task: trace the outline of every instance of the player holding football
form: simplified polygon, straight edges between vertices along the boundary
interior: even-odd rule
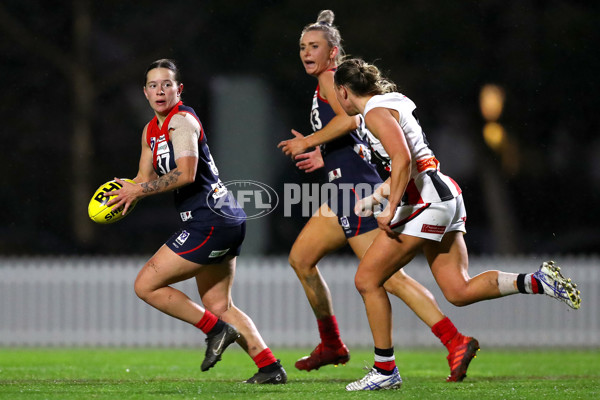
[[[108,196],[117,195],[107,205],[124,206],[124,214],[133,202],[148,196],[173,191],[176,206],[182,221],[182,227],[144,264],[135,281],[135,292],[144,301],[166,314],[196,326],[207,335],[206,355],[201,367],[205,372],[219,361],[224,350],[236,340],[252,358],[260,370],[245,383],[261,383],[282,384],[287,382],[286,372],[266,345],[251,319],[233,304],[231,290],[238,256],[245,236],[245,214],[220,180],[218,170],[211,155],[202,126],[193,109],[182,104],[181,97],[183,88],[177,67],[172,60],[162,59],[151,63],[145,74],[144,93],[156,116],[143,128],[141,143],[142,149],[135,184],[116,179],[123,188],[104,194]],[[170,285],[191,278],[195,278],[204,309],[184,294]],[[220,207],[221,213],[213,212]]]
[[[317,78],[318,82],[311,112],[311,123],[315,134],[305,137],[293,129],[295,138],[281,142],[278,146],[286,154],[298,161],[297,166],[309,172],[324,166],[332,185],[368,183],[374,186],[382,183],[382,179],[368,159],[367,142],[363,139],[364,129],[359,118],[346,115],[335,97],[334,72],[343,55],[340,33],[333,25],[334,13],[326,9],[320,13],[316,23],[310,24],[303,29],[300,40],[300,57],[307,74]],[[378,232],[376,219],[371,216],[365,217],[357,216],[353,211],[357,194],[339,189],[337,196],[337,205],[343,204],[342,196],[350,194],[350,198],[343,199],[351,205],[346,215],[328,199],[306,224],[294,243],[288,259],[298,276],[317,320],[321,341],[310,355],[298,360],[295,365],[298,369],[309,371],[330,364],[345,364],[349,359],[349,351],[342,341],[333,308],[329,290],[317,266],[318,261],[326,255],[348,243],[360,260]],[[386,281],[385,289],[402,299],[431,329],[449,351],[448,360],[451,372],[446,381],[462,381],[465,377],[468,366],[479,348],[478,340],[461,334],[450,320],[440,310],[432,294],[423,286],[400,270]],[[393,359],[393,353],[381,353],[378,359],[385,363]],[[319,148],[309,153],[304,151],[323,143],[321,159]]]
[[[450,178],[440,172],[439,164],[425,139],[421,128],[413,113],[416,107],[412,101],[396,91],[395,85],[383,78],[377,68],[359,59],[352,59],[342,62],[335,74],[336,96],[342,108],[350,116],[362,115],[369,130],[380,142],[391,161],[392,168],[390,178],[374,194],[359,201],[356,206],[357,214],[372,214],[373,206],[380,203],[385,196],[389,203],[377,217],[379,227],[377,235],[359,264],[355,277],[355,284],[363,299],[375,346],[375,366],[364,378],[347,385],[346,390],[371,390],[398,387],[401,380],[393,358],[391,308],[385,287],[386,280],[411,261],[416,254],[423,252],[437,283],[447,299],[456,306],[463,306],[480,301],[519,293],[544,294],[561,301],[577,310],[581,305],[580,293],[570,279],[566,279],[552,261],[546,262],[535,273],[517,274],[495,271],[486,271],[472,278],[468,274],[468,252],[464,241],[466,214],[460,187]],[[391,362],[380,363],[382,353],[391,355]]]

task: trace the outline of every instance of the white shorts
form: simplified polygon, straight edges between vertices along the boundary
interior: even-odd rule
[[[417,237],[438,241],[441,241],[444,234],[451,231],[458,231],[466,233],[465,222],[466,224],[466,211],[461,193],[461,195],[447,201],[435,203],[428,203],[413,205],[406,205],[398,207],[390,225],[395,232]]]

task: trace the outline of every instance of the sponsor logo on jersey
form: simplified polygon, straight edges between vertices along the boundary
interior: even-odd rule
[[[154,148],[154,147],[156,143],[156,139],[155,137],[151,137],[150,142],[150,147],[153,152]]]
[[[183,245],[189,237],[191,235],[185,230],[183,230],[181,234],[176,238],[176,243],[180,244],[178,245]]]
[[[366,145],[362,144],[355,144],[353,149],[361,158],[367,161],[371,161],[371,153],[369,149]]]
[[[169,143],[165,141],[163,142],[159,142],[158,145],[156,153],[158,155],[164,154],[169,152],[168,144]]]
[[[328,176],[329,182],[331,182],[342,177],[341,169],[339,168],[337,168],[333,170],[328,172]]]
[[[222,250],[214,250],[209,254],[209,258],[216,258],[225,255],[229,250],[229,248]]]
[[[446,227],[444,226],[433,225],[423,224],[422,227],[421,232],[425,233],[438,234],[444,234],[445,232]]]
[[[350,224],[349,220],[347,216],[342,216],[344,217],[340,217],[340,223],[342,227],[346,230],[349,230],[350,228]]]
[[[226,195],[228,190],[227,189],[220,179],[215,183],[211,184],[211,187],[212,191],[211,191],[213,199],[218,199]]]
[[[183,222],[193,219],[191,211],[180,212],[180,216]]]

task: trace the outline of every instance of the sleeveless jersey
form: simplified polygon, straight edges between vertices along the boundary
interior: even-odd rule
[[[246,217],[244,211],[240,208],[231,194],[220,180],[218,170],[210,152],[205,134],[199,119],[193,109],[179,102],[168,115],[159,129],[156,115],[149,123],[146,134],[146,141],[152,150],[154,171],[161,177],[177,167],[175,160],[172,144],[170,140],[169,123],[173,115],[183,112],[192,115],[198,122],[200,126],[200,135],[198,142],[199,156],[195,182],[175,190],[174,195],[175,204],[183,222],[192,221],[214,226],[231,226],[238,225],[244,222]]]
[[[368,142],[363,139],[359,133],[360,129],[364,129],[364,123],[361,123],[362,126],[348,134],[321,145],[320,147],[324,163],[324,168],[330,182],[337,184],[342,183],[351,183],[353,184],[364,183],[374,184],[381,183],[382,179],[377,172],[375,167],[371,162],[371,155]],[[320,96],[319,86],[317,86],[313,99],[310,119],[313,132],[320,130],[330,122],[336,115],[334,111],[328,102]]]
[[[412,160],[410,180],[402,200],[402,204],[435,203],[449,200],[461,194],[461,189],[453,179],[441,173],[439,169],[439,163],[429,146],[421,127],[415,115],[416,105],[407,97],[399,93],[389,93],[381,95],[375,95],[368,101],[363,112],[363,117],[374,108],[386,108],[396,110],[399,114],[399,123],[409,148]]]

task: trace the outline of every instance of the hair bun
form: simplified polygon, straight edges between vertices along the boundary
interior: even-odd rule
[[[332,26],[333,24],[334,18],[335,16],[332,10],[322,10],[319,14],[317,19],[317,23],[324,25]]]

